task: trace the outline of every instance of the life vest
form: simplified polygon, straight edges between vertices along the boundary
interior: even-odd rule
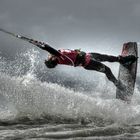
[[[75,66],[87,66],[90,61],[91,57],[90,53],[81,52],[80,50],[75,50],[63,49],[59,49],[61,50],[57,50],[62,54],[59,58],[58,56],[58,64],[70,65]]]

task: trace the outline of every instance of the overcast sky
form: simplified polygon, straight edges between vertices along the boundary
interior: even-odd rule
[[[117,55],[121,52],[122,44],[128,41],[140,41],[140,0],[0,0],[0,28],[3,28],[13,32],[29,36],[39,40],[46,41],[51,45],[56,48],[70,48],[74,49],[77,48],[81,48],[85,51],[99,52]],[[22,42],[4,34],[5,33],[0,33],[0,51],[2,55],[7,57],[12,56],[17,52],[32,46],[27,43]]]
[[[108,50],[117,46],[120,48],[123,42],[132,41],[139,41],[140,33],[140,0],[0,0],[0,26],[13,32],[20,33],[37,38],[38,39],[46,41],[57,48],[64,47],[66,48],[71,47],[75,48],[80,47],[91,51],[92,46],[94,51],[97,47],[97,51],[100,51],[100,48],[104,48],[103,51]],[[9,48],[9,43],[11,44],[12,50],[17,47],[19,48],[19,44],[23,45],[19,42],[5,36],[4,34],[0,33],[0,41],[1,43],[0,48],[1,50]]]

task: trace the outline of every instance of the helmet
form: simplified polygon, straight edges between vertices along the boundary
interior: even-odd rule
[[[50,60],[45,60],[45,62],[44,62],[47,67],[50,68],[55,68],[58,63],[57,60],[53,60],[49,59]]]

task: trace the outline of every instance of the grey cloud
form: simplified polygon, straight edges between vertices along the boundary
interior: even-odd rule
[[[123,42],[132,41],[139,41],[140,31],[139,33],[140,17],[139,19],[140,11],[140,0],[77,0],[9,0],[1,0],[0,9],[0,26],[14,32],[20,33],[42,40],[46,41],[56,48],[69,47],[75,48],[80,46],[82,49],[91,51],[92,50],[98,51],[113,50],[109,53],[117,52],[118,53],[121,49]],[[0,47],[0,51],[9,52],[13,54],[19,49],[26,48],[27,44],[15,40],[1,33],[0,34],[0,40],[1,44]],[[9,49],[9,45],[12,46],[12,50]]]

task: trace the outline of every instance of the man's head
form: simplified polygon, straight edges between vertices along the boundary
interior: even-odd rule
[[[55,68],[57,66],[58,62],[58,61],[57,57],[53,55],[49,55],[48,59],[46,60],[44,61],[46,62],[44,62],[47,67],[50,68]]]

